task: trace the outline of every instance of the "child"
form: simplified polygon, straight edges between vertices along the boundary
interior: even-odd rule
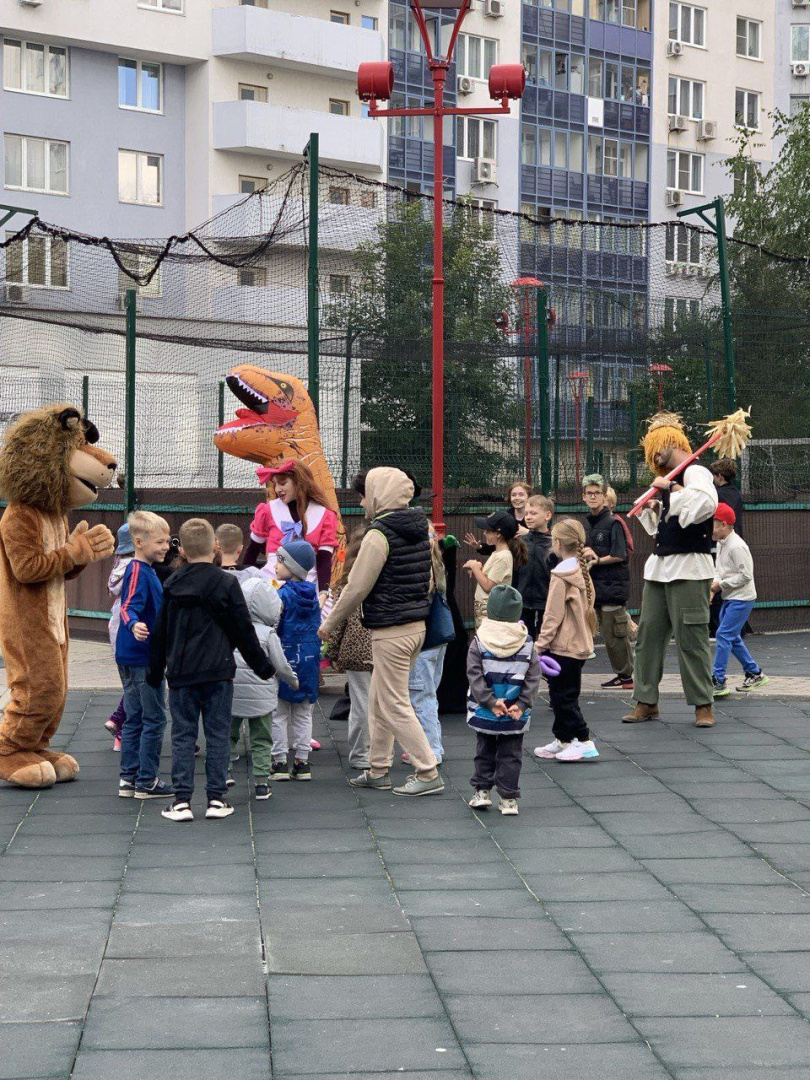
[[[516,586],[523,599],[522,619],[532,639],[536,637],[542,623],[548,590],[550,570],[548,559],[551,549],[551,536],[548,528],[555,509],[554,501],[543,495],[533,495],[526,504],[524,521],[528,531],[524,538],[528,551],[528,562],[518,573]]]
[[[348,745],[349,761],[352,767],[362,772],[369,768],[369,752],[370,744],[368,720],[368,698],[373,667],[371,634],[361,623],[359,609],[355,609],[328,640],[328,653],[334,671],[341,673],[346,672],[350,705],[348,717]],[[353,533],[346,550],[342,574],[333,592],[333,601],[337,602],[348,581],[349,574],[355,562],[366,530],[362,527]]]
[[[499,810],[504,815],[518,815],[519,782],[522,760],[523,736],[530,724],[531,704],[539,686],[541,674],[534,643],[521,621],[522,598],[515,588],[498,584],[490,592],[487,603],[487,616],[483,618],[469,648],[467,669],[469,688],[467,724],[477,732],[475,774],[470,781],[476,792],[469,802],[470,808],[485,810],[492,806],[491,789],[495,785],[499,794]]]
[[[123,686],[126,717],[122,731],[119,787],[118,796],[142,799],[167,798],[174,794],[173,789],[158,777],[163,736],[166,720],[162,679],[153,685],[146,681],[150,665],[150,637],[157,623],[162,604],[162,587],[152,564],[162,560],[169,548],[170,534],[168,523],[161,517],[147,511],[135,511],[129,515],[128,521],[134,556],[126,568],[121,583],[121,599],[115,649],[115,656]]]
[[[220,557],[220,567],[234,574],[240,583],[252,577],[258,576],[262,573],[258,568],[240,563],[240,559],[244,544],[244,537],[240,527],[230,523],[225,523],[216,528],[215,539]]]
[[[160,813],[169,820],[179,822],[194,820],[190,803],[194,787],[195,745],[201,716],[206,739],[206,784],[208,799],[206,818],[218,819],[230,816],[234,811],[224,798],[226,794],[234,677],[236,670],[233,652],[237,647],[248,664],[262,680],[273,678],[274,668],[257,639],[241,589],[234,577],[213,565],[215,536],[211,524],[203,519],[190,519],[179,528],[180,552],[186,563],[166,582],[163,605],[154,634],[149,680],[152,686],[160,685],[165,670],[169,687],[169,701],[172,718],[172,776],[175,798],[172,804]]]
[[[607,505],[607,486],[601,474],[591,474],[583,479],[583,500],[589,511],[585,523],[586,543],[585,552],[595,592],[598,620],[614,676],[601,684],[603,689],[633,690],[633,654],[629,634],[629,616],[626,608],[630,590],[629,556],[624,530]]]
[[[134,555],[134,549],[128,524],[126,523],[118,529],[115,553],[115,562],[108,581],[108,590],[113,598],[110,619],[108,623],[109,638],[114,656],[118,630],[120,623],[121,589],[125,572]],[[105,727],[113,736],[113,751],[120,752],[121,747],[121,733],[126,715],[123,696],[117,708],[105,723]]]
[[[243,719],[248,722],[256,800],[263,801],[270,798],[269,774],[271,769],[272,725],[273,715],[277,709],[279,684],[276,677],[264,680],[253,671],[237,650],[234,655],[236,666],[232,707],[231,744],[231,761],[236,760],[235,752]],[[241,588],[259,644],[274,667],[278,678],[282,679],[294,689],[298,689],[298,679],[287,661],[275,629],[283,609],[278,592],[272,584],[260,576],[242,580]],[[233,780],[229,772],[228,785],[232,786]]]
[[[581,522],[566,518],[552,528],[552,550],[561,560],[552,571],[545,615],[537,646],[538,653],[547,652],[561,666],[560,674],[548,679],[550,704],[554,713],[553,741],[546,746],[535,748],[534,755],[541,759],[555,759],[565,762],[597,759],[599,754],[591,739],[579,706],[582,668],[592,649],[596,620],[594,608],[594,590],[589,573],[584,549],[585,533]]]
[[[616,490],[608,484],[605,495],[607,505],[614,517],[619,523],[623,529],[627,546],[628,556],[632,558],[634,551],[634,542],[631,530],[625,518],[615,512],[618,500]],[[638,625],[628,613],[628,637],[631,642],[636,642],[638,631]]]
[[[311,781],[309,758],[312,735],[312,708],[318,697],[320,662],[320,643],[318,632],[321,622],[320,604],[316,585],[306,579],[317,563],[314,548],[305,540],[289,540],[277,549],[275,577],[282,583],[279,593],[283,608],[279,634],[284,652],[299,681],[297,690],[282,684],[279,688],[278,710],[273,722],[273,737],[271,778],[280,781],[292,780]],[[288,755],[291,740],[294,754],[293,766],[289,768]]]
[[[714,698],[725,697],[731,692],[726,682],[726,670],[730,652],[742,664],[745,673],[743,683],[735,689],[739,692],[749,692],[760,688],[770,681],[752,658],[742,639],[742,631],[754,606],[756,595],[751,552],[744,540],[735,531],[736,513],[727,503],[719,503],[714,515],[713,538],[717,543],[715,578],[711,586],[711,594],[720,593],[723,601],[720,613],[720,620],[716,636],[717,642],[713,671]]]
[[[526,564],[528,556],[526,545],[523,540],[517,538],[518,522],[508,511],[497,511],[485,518],[476,518],[476,525],[484,530],[484,544],[493,546],[494,550],[483,567],[478,559],[468,560],[463,566],[477,582],[474,598],[474,610],[477,629],[486,615],[489,592],[498,584],[511,584],[514,567],[520,568]]]
[[[439,713],[438,692],[442,679],[447,644],[419,651],[409,676],[409,694],[412,706],[437,760],[437,765],[441,765],[445,754]],[[447,591],[447,579],[439,540],[431,527],[429,534],[431,550],[432,586],[446,597]],[[408,755],[403,753],[403,761],[410,763]]]

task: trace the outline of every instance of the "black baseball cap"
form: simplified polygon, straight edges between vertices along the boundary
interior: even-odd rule
[[[486,517],[477,517],[475,520],[477,527],[500,533],[507,540],[514,538],[518,532],[518,524],[516,519],[509,513],[503,510],[499,510]]]

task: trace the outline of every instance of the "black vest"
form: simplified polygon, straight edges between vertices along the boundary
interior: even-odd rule
[[[623,563],[615,563],[592,567],[590,571],[595,591],[596,606],[626,604],[629,596],[630,580],[629,565],[627,561]],[[606,507],[596,516],[588,515],[585,522],[586,542],[599,557],[611,554],[613,528],[622,526]]]
[[[363,602],[361,616],[362,624],[369,629],[379,629],[427,619],[430,609],[430,579],[431,559],[427,517],[421,509],[403,509],[390,512],[374,520],[369,527],[383,533],[388,543],[389,555],[373,588]]]
[[[668,511],[670,503],[670,492],[664,489],[661,493],[662,512],[656,536],[655,555],[660,557],[677,554],[698,553],[711,554],[712,546],[713,519],[710,518],[703,522],[690,525],[684,528],[680,526],[677,515],[664,520],[664,516]],[[680,483],[686,467],[674,479]]]

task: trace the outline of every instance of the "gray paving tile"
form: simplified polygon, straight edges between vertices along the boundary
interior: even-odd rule
[[[482,994],[475,996],[445,996],[444,1000],[456,1033],[466,1050],[479,1043],[545,1044],[558,1040],[564,1030],[566,1044],[626,1042],[636,1040],[636,1033],[617,1007],[602,993],[565,996],[523,994],[510,997],[508,1010],[503,1008],[503,994]]]
[[[543,901],[582,901],[597,900],[630,901],[662,900],[671,899],[671,894],[648,874],[640,871],[636,873],[608,873],[550,874],[528,873],[524,875],[530,887]]]
[[[405,915],[409,917],[440,915],[488,915],[496,917],[513,918],[534,917],[540,905],[524,887],[517,889],[445,890],[403,891],[398,895]]]
[[[378,839],[384,862],[399,865],[412,864],[416,865],[435,864],[439,863],[444,866],[478,866],[487,863],[503,863],[504,859],[503,854],[483,830],[479,830],[480,836],[474,840],[456,840],[449,844],[446,840]]]
[[[304,854],[274,854],[270,857],[260,855],[258,861],[259,877],[273,880],[292,879],[379,878],[384,876],[384,868],[376,851],[332,852],[325,850],[320,853]]]
[[[636,859],[648,859],[746,857],[752,854],[745,844],[728,833],[718,828],[714,833],[701,833],[671,834],[660,836],[634,836],[621,838],[623,847]]]
[[[672,1080],[671,1073],[658,1063],[651,1050],[638,1040],[631,1042],[616,1044],[586,1044],[549,1043],[542,1046],[530,1045],[479,1044],[469,1047],[468,1056],[477,1080],[589,1080]]]
[[[779,952],[746,952],[742,954],[745,961],[762,979],[778,991],[790,993],[810,992],[810,952],[797,951],[793,953]]]
[[[750,1066],[783,1068],[797,1066],[810,1067],[810,1028],[805,1020],[794,1016],[764,1016],[759,1018],[741,1017],[640,1018],[635,1021],[641,1031],[653,1044],[666,1063],[682,1068],[713,1066],[731,1069]]]
[[[118,881],[87,882],[0,882],[0,909],[7,911],[21,910],[28,911],[39,909],[53,910],[101,908],[110,911],[120,886]]]
[[[706,920],[728,946],[738,951],[794,952],[810,949],[810,914],[706,914]]]
[[[311,1019],[344,1019],[349,1020],[412,1017],[444,1018],[444,1010],[430,975],[418,974],[335,976],[273,975],[267,979],[271,1021]]]
[[[790,914],[810,913],[810,897],[794,886],[785,883],[772,885],[700,884],[691,885],[679,884],[676,893],[687,905],[699,912],[767,914],[772,913]]]
[[[169,1050],[219,1048],[265,1047],[268,1041],[266,1003],[263,998],[191,998],[166,1000],[161,998],[94,997],[82,1040],[84,1050],[111,1049],[164,1049]]]
[[[64,966],[76,967],[76,955],[72,955],[67,965],[61,964],[54,950],[46,958],[35,948],[27,966],[22,955],[13,965],[0,955],[0,969],[3,973],[0,983],[0,1024],[76,1020],[83,1020],[92,995],[101,954],[85,963],[86,973],[64,973]]]
[[[147,998],[210,997],[213,990],[218,997],[258,997],[263,993],[264,981],[260,955],[255,956],[252,963],[243,955],[219,956],[213,964],[211,956],[191,957],[186,956],[161,959],[118,959],[105,957],[93,997],[109,996]]]
[[[684,806],[680,812],[660,814],[650,813],[620,813],[600,814],[596,823],[613,837],[621,840],[622,836],[643,835],[659,835],[714,832],[717,826],[707,821]]]
[[[534,830],[524,828],[511,834],[499,833],[498,840],[500,846],[507,852],[517,851],[523,848],[539,848],[543,847],[576,849],[583,848],[602,848],[615,846],[616,841],[597,825],[592,825],[579,828],[564,826],[547,826],[538,822]]]
[[[386,860],[386,867],[399,894],[413,890],[434,889],[448,891],[456,889],[471,893],[477,890],[508,889],[520,883],[516,873],[505,859],[499,861],[481,864],[475,863],[460,865],[438,863],[414,865],[407,862],[395,862]]]
[[[45,860],[34,855],[15,855],[12,851],[3,856],[2,876],[4,881],[49,882],[53,881],[70,882],[121,881],[126,860],[123,854],[120,858],[95,856],[87,856],[80,858],[72,856],[51,856]]]
[[[378,904],[390,899],[392,895],[389,883],[381,873],[378,877],[352,878],[309,879],[306,884],[305,895],[307,906],[339,903],[349,905]],[[296,908],[301,904],[303,891],[300,882],[294,879],[284,880],[274,880],[263,878],[260,883],[260,896],[263,905],[284,911]]]
[[[599,985],[580,958],[574,954],[560,951],[504,951],[494,952],[477,951],[466,953],[455,952],[429,953],[425,958],[429,969],[442,995],[480,995],[482,972],[508,972],[509,994],[579,994],[594,993]]]
[[[215,894],[248,895],[255,890],[255,871],[252,865],[233,865],[216,863],[206,866],[180,866],[156,868],[136,868],[127,870],[124,894],[128,896],[135,894],[158,894],[179,896]]]
[[[618,903],[610,902],[548,903],[549,914],[566,930],[582,933],[587,932],[635,933],[655,931],[669,932],[682,931],[701,931],[704,927],[700,920],[683,904],[676,900]]]
[[[227,1075],[241,1080],[271,1080],[270,1050],[263,1048],[194,1049],[140,1050],[88,1050],[81,1048],[71,1080],[141,1080],[146,1076],[164,1076],[176,1080],[220,1080]]]
[[[262,905],[262,917],[265,925],[278,935],[339,933],[350,934],[359,932],[370,934],[410,930],[410,925],[403,911],[390,894],[387,899],[374,902],[347,902],[338,893],[332,897],[332,903],[309,904],[300,900],[298,905],[284,907],[276,903]]]
[[[361,975],[370,971],[380,974],[419,974],[425,972],[425,964],[415,936],[408,932],[384,933],[332,934],[291,936],[271,932],[267,934],[267,962],[270,973],[317,975]]]
[[[423,952],[445,951],[506,950],[539,950],[554,949],[571,950],[571,944],[537,904],[536,917],[526,919],[496,918],[484,916],[446,916],[418,917],[411,920],[416,935]]]
[[[117,916],[113,923],[105,955],[109,959],[125,959],[200,958],[241,957],[244,963],[261,959],[261,946],[258,919],[239,921],[233,919],[205,922],[159,924],[155,922],[128,923]]]
[[[257,909],[255,895],[247,891],[237,894],[226,895],[196,894],[172,894],[149,892],[136,892],[125,889],[119,901],[116,917],[126,922],[163,923],[229,919],[241,921],[255,917]]]
[[[374,843],[367,828],[362,825],[352,829],[330,829],[326,838],[323,831],[302,828],[294,832],[262,831],[257,830],[255,840],[256,850],[261,855],[299,855],[318,854],[327,850],[331,852],[358,852],[375,850]]]
[[[790,1007],[785,1000],[749,972],[741,973],[686,974],[666,971],[666,973],[603,973],[601,978],[623,1012],[631,1016],[660,1016],[664,1017],[790,1015]]]
[[[652,873],[663,881],[672,884],[708,883],[717,884],[766,885],[782,883],[778,874],[763,861],[752,854],[748,858],[686,859],[643,859],[645,867]]]
[[[572,934],[573,942],[596,972],[700,972],[704,973],[744,971],[744,965],[709,932],[683,933],[595,934]]]
[[[570,850],[566,848],[546,848],[538,850],[522,850],[513,852],[511,858],[522,874],[563,874],[586,873],[633,873],[641,869],[637,861],[618,845],[609,848],[590,848]]]
[[[39,1080],[43,1078],[68,1079],[81,1032],[80,1024],[74,1022],[54,1023],[0,1023],[0,1080]]]

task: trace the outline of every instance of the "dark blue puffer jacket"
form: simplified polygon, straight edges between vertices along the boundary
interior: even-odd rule
[[[279,698],[293,703],[316,702],[318,695],[321,641],[316,635],[322,619],[316,586],[312,582],[287,581],[278,592],[284,609],[277,631],[286,657],[299,679],[299,688],[295,691],[285,683],[279,683]]]

